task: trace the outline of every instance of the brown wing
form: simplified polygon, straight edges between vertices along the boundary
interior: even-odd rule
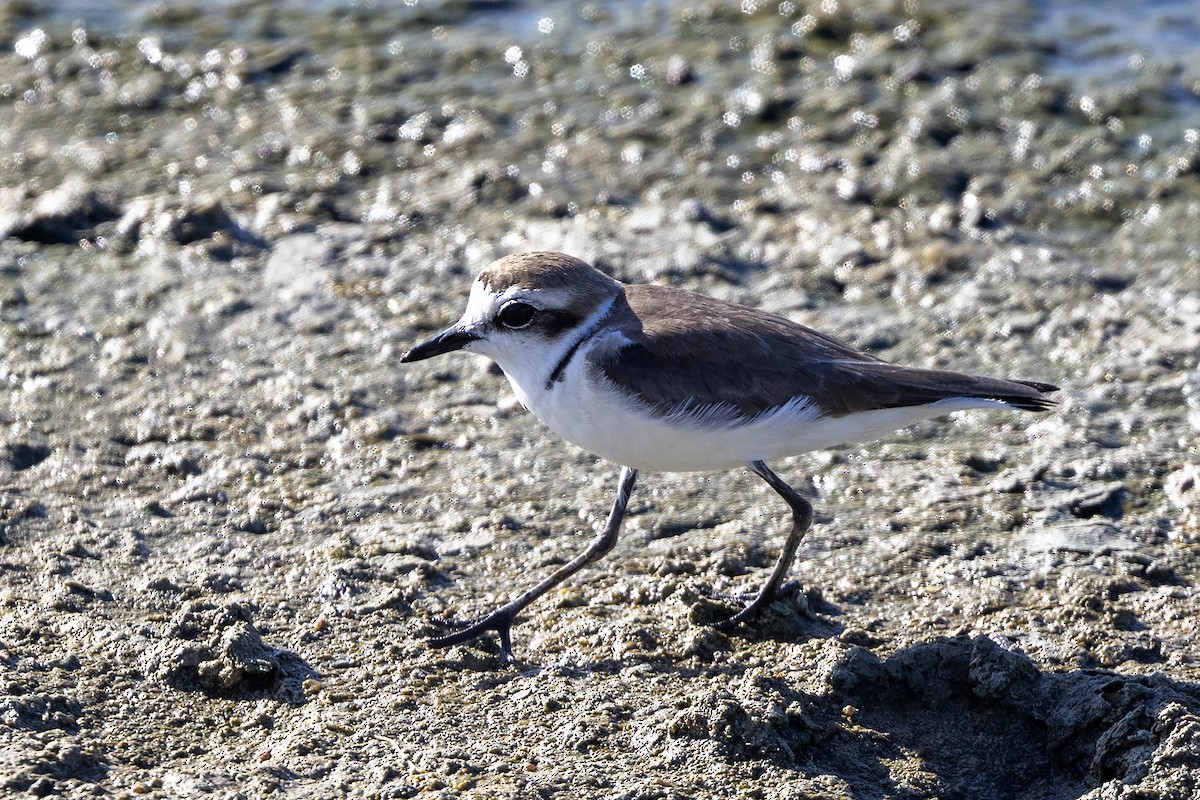
[[[747,419],[800,397],[809,397],[827,415],[838,416],[859,411],[924,404],[952,397],[992,398],[1028,410],[1045,410],[1055,403],[1043,394],[1057,389],[1049,385],[972,376],[953,372],[901,367],[864,354],[812,329],[768,313],[668,287],[637,285],[625,288],[630,309],[640,322],[640,329],[627,330],[631,343],[592,354],[593,364],[609,380],[635,394],[651,408],[665,415],[686,408],[699,410],[720,405]]]

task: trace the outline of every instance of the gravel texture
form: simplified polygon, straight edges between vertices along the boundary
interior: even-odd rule
[[[179,3],[131,7],[83,24],[20,2],[0,10],[0,671],[0,794],[69,797],[956,798],[1012,800],[1195,798],[1200,790],[1200,144],[1200,49],[1131,52],[1100,74],[1086,69],[1090,46],[1111,63],[1111,29],[1071,26],[1014,0],[986,4],[840,0],[816,3],[519,5],[446,3],[352,8],[255,2],[208,14]],[[805,455],[774,466],[815,503],[818,518],[791,572],[804,591],[773,606],[758,625],[726,633],[704,624],[729,611],[706,592],[755,589],[772,562],[789,520],[780,499],[751,474],[643,475],[617,549],[528,609],[513,632],[518,665],[502,665],[493,639],[437,652],[425,647],[437,619],[484,612],[580,551],[608,511],[617,469],[557,440],[516,403],[496,370],[464,355],[400,367],[406,348],[459,315],[473,273],[500,254],[531,249],[567,250],[626,280],[667,282],[782,313],[891,360],[1061,384],[1062,406],[1045,416],[974,412],[922,424],[877,443]]]

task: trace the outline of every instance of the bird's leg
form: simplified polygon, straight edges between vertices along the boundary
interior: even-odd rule
[[[810,526],[813,518],[813,509],[810,503],[801,496],[761,461],[748,462],[748,467],[770,485],[788,504],[792,510],[793,524],[779,557],[765,584],[749,601],[741,611],[726,619],[715,623],[715,627],[727,629],[754,618],[777,597],[804,534]]]
[[[508,663],[514,662],[511,646],[511,628],[517,615],[534,601],[555,586],[610,551],[616,545],[624,514],[638,476],[638,470],[622,466],[617,495],[603,529],[598,533],[585,550],[569,562],[560,567],[536,585],[485,616],[460,623],[455,622],[441,623],[461,629],[449,634],[428,639],[429,646],[438,648],[461,644],[479,637],[488,631],[494,631],[499,635],[503,660]]]

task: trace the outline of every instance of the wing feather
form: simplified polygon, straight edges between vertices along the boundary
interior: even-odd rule
[[[679,414],[681,409],[726,409],[732,417],[748,420],[802,397],[809,398],[825,416],[841,416],[860,411],[927,404],[956,396],[996,400],[1020,409],[1043,411],[1055,405],[1047,395],[1058,388],[1048,384],[998,379],[946,371],[906,367],[892,364],[853,349],[817,331],[778,316],[677,289],[651,285],[626,286],[626,299],[638,325],[626,326],[625,335],[589,355],[593,368],[613,383],[634,394],[649,408],[662,415]]]

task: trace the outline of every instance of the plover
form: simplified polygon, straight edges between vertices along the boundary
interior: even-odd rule
[[[443,647],[470,641],[492,630],[499,635],[502,658],[512,662],[511,628],[518,614],[541,595],[614,548],[627,504],[640,471],[717,471],[744,465],[768,483],[789,505],[794,519],[781,553],[763,587],[747,599],[743,608],[717,625],[728,628],[752,618],[776,597],[813,515],[812,505],[767,466],[769,461],[843,443],[873,440],[916,422],[962,409],[987,408],[1045,411],[1056,403],[1048,395],[1059,388],[1046,383],[1002,379],[896,365],[853,349],[821,333],[780,316],[684,290],[656,285],[625,285],[569,254],[533,252],[503,257],[482,270],[472,286],[466,310],[458,322],[410,351],[400,360],[412,362],[459,350],[486,355],[502,369],[519,401],[561,437],[621,467],[617,495],[604,526],[583,552],[523,593],[480,619],[447,623],[458,630],[429,640],[432,646]]]

